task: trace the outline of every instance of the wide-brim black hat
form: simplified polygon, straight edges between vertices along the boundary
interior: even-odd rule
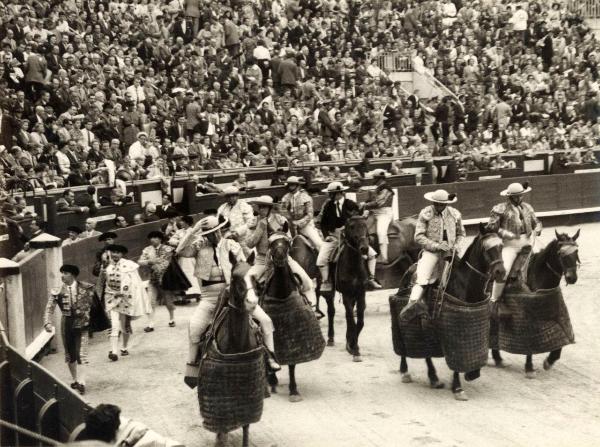
[[[117,244],[111,244],[106,247],[106,251],[121,253],[121,254],[125,254],[129,251],[128,250],[125,246]]]
[[[65,264],[60,267],[60,272],[63,273],[69,273],[73,275],[74,276],[78,276],[80,272],[80,270],[77,266],[69,264]]]
[[[163,232],[159,231],[152,231],[148,233],[147,238],[147,239],[158,238],[162,241],[164,241],[166,236],[165,235]]]
[[[98,238],[98,241],[103,242],[108,239],[115,239],[118,237],[116,233],[112,232],[104,232],[106,233],[102,233]]]

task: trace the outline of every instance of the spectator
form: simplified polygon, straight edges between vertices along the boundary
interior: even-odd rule
[[[118,228],[126,228],[128,225],[127,221],[125,218],[125,217],[119,215],[115,218],[114,223],[117,229]]]
[[[56,208],[58,212],[63,212],[70,211],[78,213],[85,213],[89,212],[89,207],[85,206],[79,206],[75,205],[75,194],[69,189],[64,190],[61,198],[56,201]]]

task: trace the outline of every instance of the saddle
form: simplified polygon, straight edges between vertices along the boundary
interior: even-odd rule
[[[508,275],[507,280],[507,285],[514,287],[523,288],[527,289],[527,272],[529,261],[531,257],[532,249],[532,245],[527,245],[522,248],[514,262]]]

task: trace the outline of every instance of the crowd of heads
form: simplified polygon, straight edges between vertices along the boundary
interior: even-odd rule
[[[190,171],[387,157],[456,156],[463,170],[510,167],[500,154],[566,150],[565,163],[596,162],[592,150],[600,137],[598,82],[599,43],[576,11],[567,9],[567,2],[483,0],[479,1],[237,0],[214,2],[206,0],[117,2],[97,0],[20,1],[6,0],[0,4],[0,101],[2,110],[0,140],[0,188],[49,188],[103,184],[149,178],[163,178]],[[382,56],[392,54],[410,62],[416,71],[433,75],[444,86],[435,97],[423,98],[394,81],[379,63]]]

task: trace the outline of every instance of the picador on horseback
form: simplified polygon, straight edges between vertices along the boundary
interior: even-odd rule
[[[268,255],[270,240],[271,237],[282,237],[282,233],[287,233],[287,221],[285,217],[279,214],[272,197],[268,196],[261,196],[249,201],[249,203],[256,206],[258,214],[256,226],[247,238],[247,244],[250,249],[255,248],[256,252],[256,259],[254,264],[246,274],[249,295],[256,299],[255,284],[263,284],[269,272],[270,260]],[[312,281],[298,263],[290,257],[288,262],[293,273],[299,282],[300,290],[312,303],[316,303],[316,297],[314,287]],[[312,217],[312,199],[305,193],[310,201],[310,211]],[[313,229],[317,235],[316,230],[312,224]]]
[[[335,181],[331,183],[322,191],[329,195],[329,199],[323,204],[318,218],[321,230],[325,239],[322,245],[317,258],[317,266],[319,267],[322,277],[321,291],[326,292],[332,290],[332,286],[329,269],[333,257],[342,240],[342,231],[345,226],[348,218],[361,213],[359,206],[356,202],[345,197],[345,191],[349,189],[340,182]],[[368,286],[372,289],[381,289],[382,287],[375,278],[376,261],[377,253],[372,247],[369,247],[368,258],[368,262],[369,275]]]
[[[410,308],[414,306],[422,296],[426,286],[438,280],[445,260],[451,259],[466,236],[460,212],[449,205],[457,202],[456,194],[450,194],[442,189],[424,194],[424,198],[432,204],[422,209],[417,220],[415,235],[415,241],[423,248],[416,269],[416,280],[411,292],[409,302],[402,313],[408,314]]]
[[[536,216],[533,208],[530,204],[523,201],[523,196],[532,190],[527,184],[513,183],[499,194],[508,200],[493,207],[487,227],[491,230],[497,232],[503,241],[502,256],[507,277],[510,273],[514,263],[522,249],[531,246],[531,239],[533,235],[537,236],[541,235],[542,225]],[[506,277],[503,282],[495,281],[493,284],[491,302],[497,301],[502,295],[506,282]]]

